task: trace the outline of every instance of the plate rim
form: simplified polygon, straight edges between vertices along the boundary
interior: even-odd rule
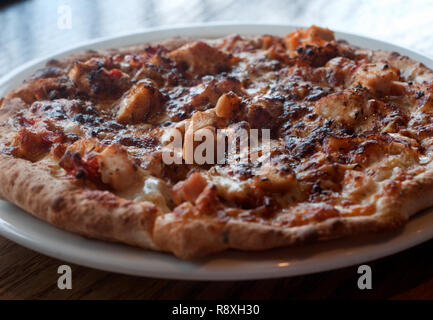
[[[63,253],[54,250],[52,244],[48,247],[42,243],[38,243],[20,235],[19,230],[14,232],[13,228],[5,226],[0,217],[0,234],[5,237],[27,248],[44,254],[54,258],[97,269],[126,274],[156,278],[188,280],[202,280],[215,281],[265,279],[302,275],[332,270],[371,261],[398,253],[433,238],[433,232],[423,237],[415,238],[401,246],[397,246],[385,253],[375,252],[368,256],[357,256],[344,263],[340,262],[328,263],[324,269],[318,265],[302,270],[290,272],[289,268],[279,268],[280,272],[276,272],[275,267],[266,273],[248,272],[241,274],[226,274],[219,272],[188,273],[184,271],[166,273],[155,270],[146,270],[139,272],[126,268],[121,268],[117,265],[103,265],[97,262],[80,258],[79,254]],[[10,81],[24,73],[30,73],[50,59],[61,57],[72,53],[87,50],[91,46],[99,45],[107,49],[116,47],[116,42],[135,38],[140,36],[147,37],[153,34],[157,35],[166,32],[179,32],[181,37],[183,33],[201,30],[220,29],[238,29],[242,28],[246,30],[261,27],[269,29],[274,28],[286,28],[288,32],[300,27],[288,24],[274,23],[261,23],[243,22],[237,23],[229,22],[213,22],[211,23],[204,23],[184,24],[143,29],[139,29],[132,32],[111,36],[101,37],[84,41],[47,55],[33,59],[10,71],[0,78],[0,88],[4,86]],[[419,60],[427,61],[433,68],[433,59],[424,54],[417,51],[399,46],[392,43],[373,38],[334,30],[338,38],[343,38],[347,37],[389,48]],[[51,225],[32,216],[26,212],[22,213],[50,227],[65,232]],[[140,42],[145,43],[153,40],[144,39]],[[156,252],[155,254],[167,255],[167,253]],[[128,45],[139,43],[138,39]],[[160,40],[167,39],[171,37],[161,37]],[[141,249],[144,255],[149,252]],[[109,246],[113,243],[103,242]],[[237,33],[233,31],[225,35]],[[201,34],[196,37],[206,37]],[[422,213],[418,213],[412,220]],[[121,47],[126,45],[117,45]],[[90,239],[92,241],[100,241]]]

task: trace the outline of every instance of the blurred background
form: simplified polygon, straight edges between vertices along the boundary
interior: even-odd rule
[[[142,29],[163,26],[221,21],[258,22],[283,23],[302,26],[315,24],[336,30],[363,35],[390,42],[419,51],[433,57],[433,0],[383,0],[379,1],[359,0],[172,0],[34,0],[13,1],[0,0],[0,76],[26,61],[58,51],[84,41],[100,37],[119,35]]]

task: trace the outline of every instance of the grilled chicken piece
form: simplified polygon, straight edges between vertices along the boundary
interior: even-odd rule
[[[140,181],[140,175],[137,167],[129,157],[127,152],[120,144],[113,144],[109,146],[104,146],[95,139],[86,139],[84,138],[77,141],[68,147],[64,155],[58,164],[69,173],[73,175],[77,178],[83,178],[97,184],[102,183],[111,187],[115,190],[120,191],[124,190]]]
[[[210,80],[212,81],[205,82],[197,87],[193,87],[190,92],[191,100],[190,98],[189,104],[196,109],[202,110],[208,105],[215,106],[222,94],[232,92],[239,95],[242,95],[242,91],[241,86],[239,81],[235,79],[226,79],[222,81],[218,81],[215,79]]]
[[[183,156],[187,164],[198,163],[202,161],[206,161],[211,162],[214,161],[214,157],[215,153],[209,153],[210,150],[205,149],[206,160],[204,158],[199,160],[200,156],[197,155],[196,148],[198,146],[209,146],[208,141],[208,139],[216,140],[216,131],[215,127],[217,123],[217,117],[214,110],[210,110],[203,112],[196,112],[186,126],[184,143],[183,148]],[[211,146],[215,148],[215,144],[214,142]],[[203,152],[199,154],[203,155]]]
[[[128,156],[127,151],[120,145],[114,144],[107,147],[99,154],[98,159],[99,171],[101,174],[101,179],[103,183],[110,185],[114,189],[119,191],[124,190],[139,181],[138,180],[138,168]]]
[[[337,57],[328,61],[325,66],[326,71],[326,77],[328,81],[332,84],[339,85],[345,85],[349,84],[352,80],[353,72],[356,68],[356,64],[354,61],[344,57]]]
[[[85,62],[78,61],[74,63],[68,74],[69,78],[73,81],[80,91],[90,96],[96,96],[102,98],[108,98],[119,95],[122,91],[129,87],[130,83],[129,76],[118,69],[114,68],[109,70],[109,68],[114,66],[107,65],[105,61],[97,58],[92,58]]]
[[[149,85],[145,82],[139,82],[123,95],[119,103],[119,109],[117,113],[117,121],[121,123],[131,124],[143,122],[147,120],[151,114],[154,114],[159,112],[162,106],[162,95],[157,89]]]
[[[54,141],[59,139],[61,137],[52,132],[48,131],[44,129],[38,129],[34,130],[25,128],[22,128],[15,136],[14,140],[12,144],[15,148],[13,151],[14,155],[18,156],[31,161],[37,161],[46,154],[49,150]]]
[[[405,91],[405,85],[400,81],[399,70],[396,68],[385,62],[379,62],[381,63],[367,64],[363,65],[358,68],[354,75],[353,82],[354,85],[359,84],[370,89],[373,94],[380,95],[402,95]]]
[[[222,95],[218,100],[215,109],[216,115],[219,117],[226,118],[230,118],[234,116],[239,107],[240,102],[240,98],[234,93],[230,91],[230,92]]]
[[[231,68],[231,65],[229,56],[215,48],[214,48],[203,42],[195,42],[183,46],[167,54],[170,59],[174,60],[187,74],[203,76],[204,75],[209,75],[216,74],[227,71]]]
[[[31,79],[24,82],[22,86],[12,91],[8,94],[8,98],[19,98],[29,105],[38,100],[50,100],[72,96],[76,95],[77,89],[71,80],[63,77],[63,74],[58,74],[53,71],[50,74],[50,68],[46,68],[38,71],[36,73]]]
[[[366,107],[367,101],[365,95],[351,90],[347,90],[335,93],[334,93],[320,99],[315,106],[315,112],[325,118],[332,119],[348,125],[354,125],[368,116]]]
[[[330,41],[334,40],[334,32],[326,28],[317,27],[313,25],[307,29],[300,29],[286,35],[283,40],[284,40],[287,49],[292,50],[296,50],[299,46],[314,45],[321,46]]]
[[[188,201],[194,203],[199,196],[207,185],[207,181],[205,177],[199,172],[195,172],[189,176],[186,180],[178,182],[172,189],[173,200],[176,205],[180,204],[185,201]]]

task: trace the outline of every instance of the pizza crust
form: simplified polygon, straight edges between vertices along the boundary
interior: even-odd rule
[[[380,199],[375,213],[371,216],[330,218],[324,221],[297,227],[286,228],[236,220],[225,222],[213,217],[197,218],[180,218],[173,213],[162,214],[156,206],[149,202],[136,202],[119,198],[109,191],[93,190],[85,190],[77,183],[67,179],[56,178],[50,174],[50,161],[42,161],[35,163],[4,154],[0,154],[0,197],[15,204],[40,219],[62,229],[97,239],[121,242],[145,248],[170,252],[183,259],[192,259],[228,249],[250,250],[254,251],[331,239],[358,234],[389,230],[399,228],[414,214],[433,205],[433,166],[429,165],[425,173],[416,176],[413,180],[403,181],[401,186]],[[411,80],[424,81],[433,80],[433,72],[420,63],[394,53],[360,50],[359,53],[368,52],[373,62],[387,60],[399,67]],[[12,94],[2,102],[0,112],[0,140],[14,130],[7,122],[8,117],[29,106],[19,98],[20,90],[28,89],[25,82],[22,87],[15,90],[16,94]],[[97,54],[94,52],[88,52],[82,55],[68,57],[61,60],[51,61],[49,65],[64,67],[76,59],[85,60]],[[163,43],[176,48],[188,41],[188,39],[177,39]],[[125,49],[121,51],[139,50],[147,45]],[[118,49],[107,53],[120,52]]]

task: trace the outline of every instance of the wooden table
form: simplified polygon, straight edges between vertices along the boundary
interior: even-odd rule
[[[314,23],[335,29],[370,36],[399,44],[432,55],[433,41],[432,26],[433,6],[426,1],[409,2],[397,1],[390,9],[376,2],[315,0],[311,1],[282,1],[246,0],[242,1],[200,0],[187,0],[172,2],[122,0],[122,7],[116,7],[118,0],[100,1],[75,0],[71,1],[1,1],[0,9],[0,76],[28,60],[45,55],[88,39],[125,33],[135,29],[183,23],[214,21],[246,21],[300,24],[307,25]],[[220,299],[227,298],[260,299],[274,298],[281,299],[354,298],[368,299],[383,298],[410,299],[433,299],[433,240],[409,250],[369,264],[373,271],[373,290],[359,290],[357,286],[357,266],[313,275],[264,281],[222,282],[170,281],[120,275],[72,265],[73,279],[73,290],[61,290],[57,288],[57,268],[64,262],[30,251],[0,236],[0,299],[120,299]],[[72,29],[58,29],[59,6],[68,5],[72,13]]]
[[[255,281],[217,282],[162,280],[121,275],[91,269],[71,264],[73,279],[71,290],[58,290],[57,285],[57,268],[65,262],[47,257],[22,247],[4,238],[0,238],[0,299],[169,299],[316,299],[328,298],[337,299],[375,299],[379,298],[408,299],[433,299],[433,240],[429,242],[393,256],[370,263],[373,276],[373,290],[359,290],[357,286],[358,277],[357,266],[318,274],[282,279]]]

